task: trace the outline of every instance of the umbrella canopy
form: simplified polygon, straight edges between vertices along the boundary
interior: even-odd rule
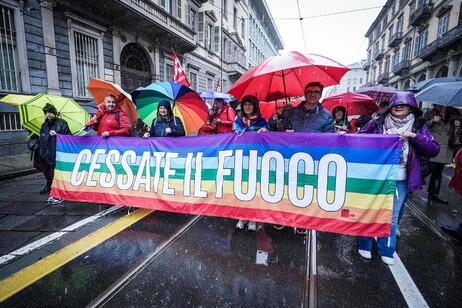
[[[455,82],[462,81],[462,77],[437,77],[439,78],[434,78],[426,80],[419,82],[408,88],[405,90],[410,91],[416,93],[434,84],[441,83]]]
[[[33,98],[35,96],[31,95],[22,95],[14,94],[11,94],[7,95],[1,99],[0,98],[0,102],[6,103],[12,105],[18,106],[23,103]]]
[[[207,106],[197,92],[184,85],[172,82],[159,82],[151,84],[144,88],[132,92],[139,114],[144,123],[148,125],[152,125],[152,121],[157,115],[157,107],[160,100],[165,99],[171,102],[174,115],[179,117],[182,121],[187,135],[197,131],[203,126],[209,114]]]
[[[310,82],[319,81],[326,87],[332,85],[338,84],[343,76],[349,69],[349,68],[335,61],[323,56],[314,54],[307,54],[293,51],[285,55],[268,57],[259,64],[245,72],[233,85],[228,92],[234,96],[239,101],[246,95],[254,95],[261,101],[273,101],[281,98],[303,96],[305,86]]]
[[[95,78],[91,78],[87,88],[90,93],[94,99],[97,106],[103,103],[105,98],[109,93],[115,96],[123,111],[127,114],[133,124],[139,117],[136,108],[132,100],[131,95],[123,90],[119,85]]]
[[[420,101],[429,102],[450,107],[458,107],[462,106],[462,82],[452,82],[448,83],[437,83],[430,86],[424,89],[415,95],[415,98]]]
[[[379,85],[377,86],[367,87],[361,88],[356,91],[356,93],[364,94],[367,95],[373,99],[376,103],[378,105],[384,101],[390,101],[394,94],[399,91],[395,88],[391,87],[386,87]]]
[[[259,105],[261,116],[268,120],[276,113],[277,109],[278,108],[282,108],[286,105],[286,101],[284,100],[277,100],[279,101],[264,102],[260,102]],[[302,99],[299,98],[291,100],[288,103],[292,104],[294,107],[300,104],[301,100]]]
[[[332,112],[335,107],[341,106],[345,108],[349,116],[358,115],[364,115],[371,114],[379,109],[379,108],[373,99],[367,95],[349,92],[346,92],[335,96],[325,97],[322,101],[322,105],[328,110]]]
[[[79,131],[90,119],[90,115],[77,103],[73,99],[64,97],[55,96],[44,94],[38,94],[31,99],[19,105],[20,120],[22,125],[35,134],[40,135],[40,129],[45,120],[45,116],[42,108],[48,103],[54,106],[58,112],[57,117],[66,121],[72,134],[80,134]]]
[[[225,100],[231,100],[231,98],[228,94],[211,90],[212,91],[200,91],[198,92],[200,96],[203,100],[213,100],[217,98],[221,98]]]

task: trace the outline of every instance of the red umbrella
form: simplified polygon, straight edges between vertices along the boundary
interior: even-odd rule
[[[323,56],[314,54],[307,54],[293,51],[285,55],[268,57],[259,64],[245,72],[233,85],[228,92],[240,101],[244,95],[255,95],[261,101],[273,101],[281,98],[303,96],[305,86],[310,82],[319,81],[326,87],[332,85],[338,84],[343,76],[349,69],[349,68],[335,61]]]
[[[263,118],[267,119],[268,121],[276,112],[277,108],[282,108],[286,104],[285,100],[277,100],[279,101],[264,102],[260,102],[259,104],[260,112]],[[290,101],[288,102],[294,106],[294,107],[300,104],[301,100],[302,99],[298,98]]]
[[[349,116],[358,115],[364,115],[371,114],[379,109],[379,108],[373,99],[367,95],[349,92],[348,92],[337,95],[328,97],[325,97],[322,101],[322,105],[328,110],[332,112],[335,107],[341,106],[345,108]]]
[[[395,88],[391,87],[386,87],[379,85],[377,86],[367,87],[361,88],[356,91],[356,93],[359,93],[367,95],[373,99],[376,103],[378,105],[384,101],[390,101],[394,94],[399,91]]]

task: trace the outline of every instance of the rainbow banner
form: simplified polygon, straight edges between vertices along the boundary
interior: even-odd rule
[[[352,235],[377,236],[389,236],[398,165],[401,153],[401,143],[396,135],[382,135],[348,134],[343,136],[332,133],[262,133],[248,132],[241,135],[230,133],[197,137],[159,138],[112,137],[108,138],[57,135],[57,162],[51,195],[65,200],[115,204],[190,214],[215,216],[249,220]]]

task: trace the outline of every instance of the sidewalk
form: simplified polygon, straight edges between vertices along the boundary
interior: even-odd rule
[[[27,154],[23,154],[8,156],[1,157],[0,164],[0,180],[4,180],[18,176],[32,173],[37,172],[33,166],[33,163],[30,158],[30,153],[25,153]]]

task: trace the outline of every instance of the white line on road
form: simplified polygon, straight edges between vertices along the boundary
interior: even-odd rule
[[[117,205],[112,207],[94,215],[84,219],[55,233],[51,234],[32,243],[16,250],[6,255],[0,256],[0,265],[6,264],[8,262],[16,258],[30,253],[35,250],[40,248],[64,236],[70,232],[74,231],[86,225],[123,207],[124,206]]]
[[[389,267],[389,268],[393,275],[404,297],[409,308],[420,308],[429,307],[426,301],[418,289],[412,278],[406,269],[404,265],[398,255],[395,252],[394,255],[395,264]]]

